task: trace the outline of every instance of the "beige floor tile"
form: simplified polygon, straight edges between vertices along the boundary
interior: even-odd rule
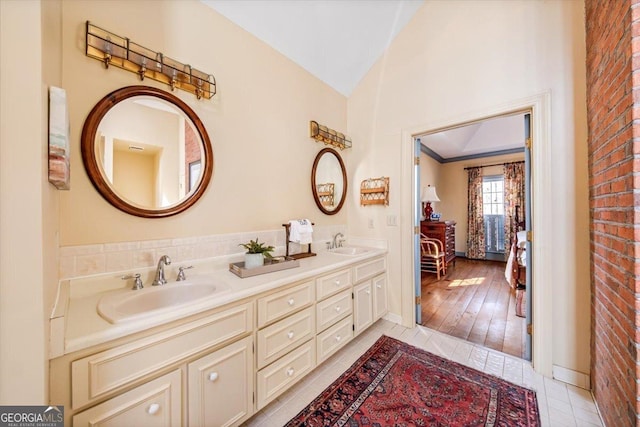
[[[386,335],[484,372],[492,374],[536,391],[540,415],[541,425],[551,427],[603,427],[590,392],[552,379],[546,378],[534,371],[528,362],[434,331],[424,327],[406,328],[388,321],[381,320],[355,338],[342,349],[323,363],[303,380],[258,413],[243,425],[247,427],[277,427],[285,424],[317,396],[347,369],[382,335]]]

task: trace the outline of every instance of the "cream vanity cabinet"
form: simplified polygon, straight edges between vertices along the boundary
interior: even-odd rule
[[[132,341],[117,344],[96,352],[89,349],[51,360],[51,402],[65,405],[65,416],[72,417],[73,426],[118,426],[129,425],[152,426],[225,426],[238,424],[253,414],[253,347],[254,305],[252,301],[229,308],[218,309],[187,323]],[[71,425],[67,417],[64,425]]]
[[[65,425],[82,426],[237,426],[275,399],[340,349],[387,312],[386,256],[380,256],[308,277],[177,322],[156,328],[152,333],[142,331],[130,336],[107,342],[53,359],[50,365],[50,403],[65,405]]]
[[[382,257],[367,261],[353,267],[354,284],[353,291],[353,302],[354,318],[353,325],[354,335],[357,335],[368,327],[381,317],[387,312],[386,258]]]
[[[256,363],[257,369],[256,380],[257,410],[262,408],[294,384],[314,368],[316,364],[315,337],[315,293],[313,280],[307,280],[257,299],[258,321],[258,330],[256,334]]]

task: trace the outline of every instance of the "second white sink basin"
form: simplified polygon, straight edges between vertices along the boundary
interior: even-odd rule
[[[214,283],[200,278],[199,280],[188,280],[180,282],[175,282],[160,286],[149,286],[139,290],[128,290],[106,295],[100,299],[97,308],[98,313],[109,322],[114,323],[141,319],[167,312],[212,296],[218,293],[229,289],[228,285],[221,283]]]
[[[330,250],[330,252],[343,255],[352,255],[352,256],[364,254],[370,252],[371,249],[363,247],[347,246],[345,247],[341,247]]]

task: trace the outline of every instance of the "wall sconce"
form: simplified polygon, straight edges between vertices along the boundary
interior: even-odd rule
[[[351,148],[352,142],[349,137],[332,129],[330,129],[323,125],[319,125],[316,121],[310,121],[310,136],[320,142],[322,142],[326,145],[331,145],[340,149]]]
[[[441,202],[437,195],[435,187],[429,185],[423,189],[421,200],[424,203],[426,203],[424,209],[425,221],[431,221],[431,216],[433,212],[431,205],[432,202]]]
[[[202,98],[211,99],[216,92],[216,84],[214,76],[195,69],[188,65],[172,59],[159,52],[153,51],[134,42],[127,38],[122,37],[96,26],[86,21],[86,56],[102,61],[107,69],[111,65],[137,74],[141,80],[148,78],[169,85],[172,91],[176,88],[195,94],[198,99]]]

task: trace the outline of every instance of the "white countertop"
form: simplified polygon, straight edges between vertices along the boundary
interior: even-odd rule
[[[103,296],[117,292],[137,292],[124,287],[119,275],[113,274],[65,281],[61,282],[57,304],[51,319],[51,337],[52,345],[51,358],[57,357],[148,329],[192,315],[266,292],[288,284],[326,273],[386,254],[386,249],[370,248],[368,252],[358,255],[344,255],[327,252],[319,252],[316,256],[301,259],[298,267],[245,278],[240,278],[228,270],[228,261],[223,268],[220,260],[198,261],[196,270],[187,271],[189,278],[202,278],[223,284],[224,290],[185,306],[174,308],[171,312],[136,320],[112,324],[100,316],[97,310],[98,303]]]

